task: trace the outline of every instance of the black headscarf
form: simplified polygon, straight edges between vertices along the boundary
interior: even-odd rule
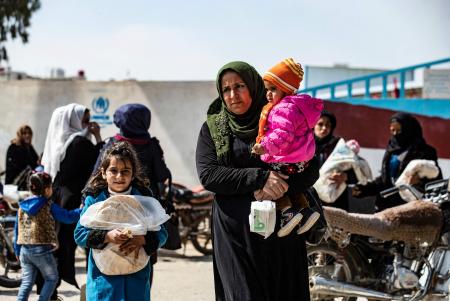
[[[422,128],[418,120],[410,114],[401,112],[395,114],[390,118],[390,122],[398,122],[401,126],[401,131],[398,135],[393,135],[389,141],[387,151],[393,153],[401,153],[406,150],[412,146],[426,143],[423,137]]]
[[[216,85],[219,95],[212,103],[209,108],[207,114],[207,123],[213,140],[215,144],[218,161],[223,163],[228,161],[231,149],[230,140],[232,134],[242,139],[247,139],[256,138],[258,130],[259,119],[262,108],[267,102],[265,94],[265,89],[263,80],[254,67],[244,62],[236,61],[225,65],[219,70],[216,81]],[[221,82],[222,76],[228,69],[238,73],[247,86],[249,90],[252,102],[247,112],[241,115],[236,115],[228,110],[222,95]]]
[[[150,135],[148,131],[150,127],[151,121],[151,113],[149,109],[144,105],[140,104],[125,104],[118,108],[115,112],[113,117],[114,123],[120,130],[121,135],[127,138],[150,139]]]

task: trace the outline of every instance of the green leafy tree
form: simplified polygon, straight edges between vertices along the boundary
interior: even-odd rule
[[[40,0],[0,0],[0,62],[3,60],[8,60],[6,48],[4,45],[7,40],[12,39],[21,38],[23,43],[27,43],[29,38],[28,29],[30,25],[31,15],[41,7]]]

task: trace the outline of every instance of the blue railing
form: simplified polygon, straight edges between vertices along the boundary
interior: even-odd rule
[[[422,68],[429,69],[431,66],[450,62],[450,57],[443,59],[393,70],[373,74],[327,84],[307,88],[298,92],[301,93],[306,93],[316,96],[318,91],[325,92],[329,91],[330,99],[336,99],[336,93],[337,87],[346,87],[347,93],[346,99],[353,99],[353,84],[358,83],[364,83],[364,99],[371,99],[371,94],[370,89],[372,80],[377,79],[381,79],[382,83],[381,98],[386,99],[388,98],[388,76],[400,74],[399,87],[399,98],[405,98],[405,86],[406,74]]]

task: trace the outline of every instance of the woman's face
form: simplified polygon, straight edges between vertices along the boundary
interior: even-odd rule
[[[320,139],[327,137],[331,132],[332,126],[330,119],[328,117],[322,116],[316,124],[314,128],[314,135]]]
[[[237,72],[231,71],[226,71],[223,75],[221,79],[221,90],[222,96],[229,111],[237,115],[245,114],[251,106],[252,100],[249,89]]]
[[[389,127],[391,135],[397,135],[401,133],[401,124],[398,122],[394,121],[390,123],[390,127]]]
[[[84,129],[89,126],[90,122],[90,114],[89,110],[86,110],[83,116],[81,123],[83,129]]]
[[[27,144],[31,144],[32,138],[32,132],[28,129],[26,129],[22,131],[21,135],[22,143]]]

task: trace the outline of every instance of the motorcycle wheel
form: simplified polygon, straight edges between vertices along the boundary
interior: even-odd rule
[[[195,249],[201,253],[205,255],[212,255],[213,253],[212,243],[211,230],[211,220],[210,211],[202,217],[196,227],[192,230],[191,241]]]
[[[8,225],[3,224],[3,229],[1,229],[3,235],[0,235],[0,252],[1,250],[0,259],[0,286],[8,288],[15,288],[20,286],[21,282],[21,273],[20,262],[15,258],[15,254],[10,254],[6,246],[8,243],[12,248],[12,244],[14,232],[14,225]],[[7,238],[8,242],[5,240]]]
[[[355,274],[356,269],[353,262],[349,256],[341,253],[338,249],[324,243],[324,244],[316,246],[307,247],[308,266],[309,276],[318,275],[329,279],[333,278],[341,281],[348,282],[352,280]],[[329,301],[333,300],[352,301],[356,301],[357,297],[337,297],[320,294],[311,294],[311,300],[318,301]]]
[[[14,265],[7,262],[5,263],[7,264],[1,264],[0,273],[1,273],[0,278],[0,286],[7,288],[16,288],[20,286],[21,282],[21,273],[17,273],[17,270],[14,271]]]

